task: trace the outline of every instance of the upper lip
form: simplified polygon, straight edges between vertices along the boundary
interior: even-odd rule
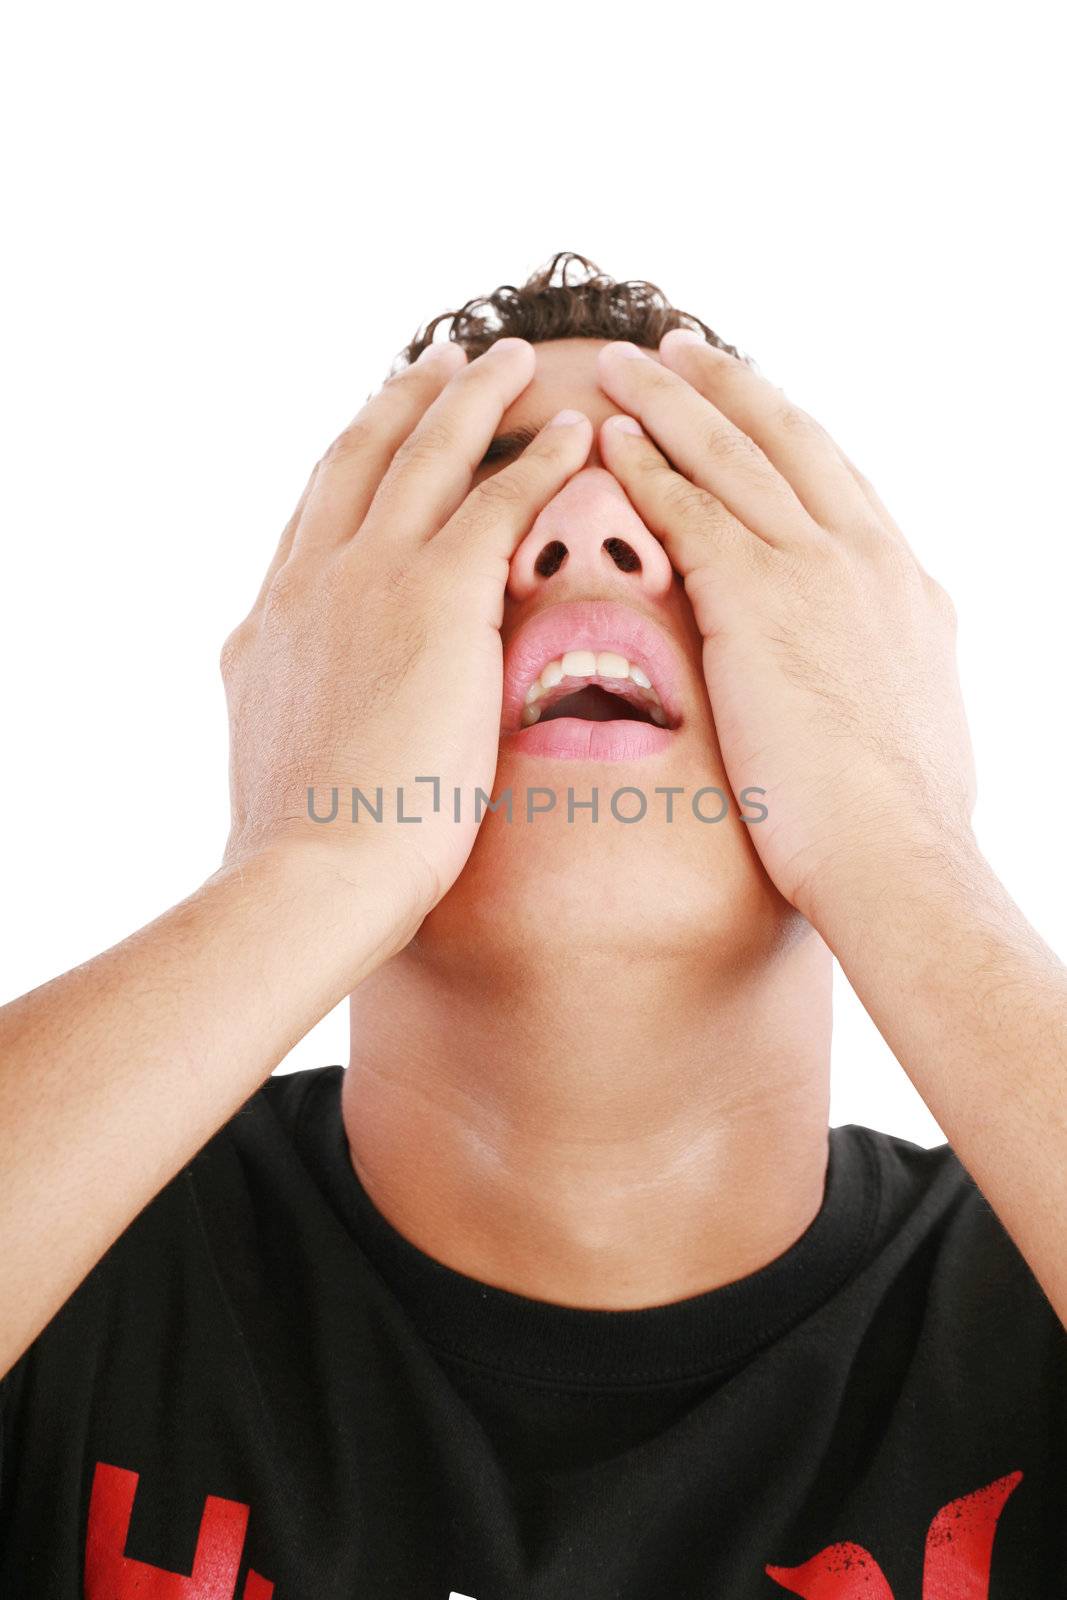
[[[680,669],[676,649],[659,625],[634,608],[618,602],[589,600],[557,603],[536,613],[520,627],[505,648],[502,731],[515,732],[522,726],[522,711],[527,691],[548,664],[572,650],[615,651],[648,676],[666,714],[668,727],[676,727],[680,720]]]

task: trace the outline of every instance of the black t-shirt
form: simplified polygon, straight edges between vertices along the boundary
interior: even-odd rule
[[[618,1312],[566,1309],[483,1285],[437,1263],[395,1232],[362,1190],[348,1156],[339,1107],[343,1070],[334,1066],[271,1079],[133,1222],[0,1385],[0,1595],[5,1600],[736,1600],[1058,1600],[1067,1595],[1067,1335],[1007,1233],[946,1144],[931,1150],[854,1125],[832,1129],[825,1199],[813,1223],[787,1252],[746,1279],[664,1307]]]

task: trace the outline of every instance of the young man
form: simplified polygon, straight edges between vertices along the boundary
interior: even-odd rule
[[[996,881],[972,837],[973,771],[956,678],[952,610],[867,482],[811,418],[651,285],[618,283],[558,256],[526,284],[465,305],[440,344],[431,325],[316,467],[250,611],[222,652],[232,723],[232,831],[223,868],[146,930],[2,1012],[0,1594],[36,1600],[343,1600],[372,1595],[408,1600],[774,1600],[1035,1600],[1067,1592],[1067,976]],[[832,951],[947,1136],[934,1150],[856,1126],[827,1130]],[[352,1065],[268,1077],[310,1025],[351,993]]]

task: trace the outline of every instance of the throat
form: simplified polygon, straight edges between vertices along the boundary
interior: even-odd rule
[[[591,939],[581,946],[564,938],[523,968],[518,988],[434,966],[432,949],[407,950],[358,987],[352,998],[352,1058],[344,1085],[345,1124],[352,1160],[369,1195],[394,1228],[431,1258],[480,1282],[533,1298],[586,1309],[629,1310],[671,1303],[756,1272],[793,1244],[817,1212],[825,1167],[828,1088],[830,965],[814,940],[798,941],[774,961],[715,978],[706,965],[632,959]]]

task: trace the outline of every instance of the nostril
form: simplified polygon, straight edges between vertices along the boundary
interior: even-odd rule
[[[641,561],[636,551],[625,541],[615,536],[604,540],[602,547],[616,565],[619,570],[627,573],[638,572],[642,570]]]
[[[549,577],[556,573],[562,566],[568,554],[567,548],[561,541],[554,540],[545,545],[539,555],[535,564],[535,572],[542,577]]]

